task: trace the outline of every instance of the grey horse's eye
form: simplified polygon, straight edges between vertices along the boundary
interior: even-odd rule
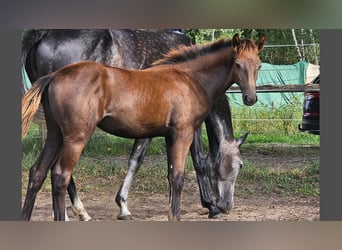
[[[240,163],[239,167],[240,165],[240,169],[242,169],[243,165],[243,163]]]

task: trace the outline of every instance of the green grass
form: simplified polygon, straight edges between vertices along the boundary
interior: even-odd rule
[[[259,165],[254,165],[245,161],[244,167],[239,174],[237,184],[240,188],[235,188],[240,195],[250,195],[250,193],[255,193],[266,194],[275,193],[287,195],[306,195],[319,196],[319,161],[313,161],[304,167],[300,166],[287,170],[279,170],[269,169]],[[249,185],[253,185],[253,189],[247,188]]]
[[[272,193],[295,196],[301,195],[308,196],[306,195],[319,196],[319,162],[315,161],[301,164],[290,169],[278,169],[268,168],[258,163],[252,163],[245,160],[244,165],[238,176],[236,187],[236,195],[243,197],[248,197],[248,195],[267,195]],[[75,169],[74,175],[79,185],[82,180],[95,178],[108,179],[112,183],[119,185],[122,181],[127,170],[127,157],[121,157],[120,160],[114,160],[115,157],[111,158],[106,158],[82,157]],[[134,182],[134,186],[133,190],[140,193],[147,192],[167,192],[168,189],[166,160],[159,160],[151,162],[153,163],[144,164],[138,172]],[[193,165],[190,157],[187,158],[186,173],[194,171]],[[50,188],[49,179],[47,179],[47,183],[43,186],[48,189]],[[280,150],[279,152],[285,154],[291,151]],[[271,154],[278,153],[271,148]],[[89,188],[89,184],[86,188],[96,189],[95,185]],[[263,154],[270,153],[270,149]],[[26,172],[29,169],[25,168]]]
[[[303,99],[298,97],[299,96],[294,96],[290,103],[286,104],[280,104],[279,107],[274,107],[260,103],[258,103],[251,107],[235,105],[231,105],[231,109],[233,120],[233,126],[235,131],[242,131],[240,132],[250,131],[256,134],[260,134],[271,135],[273,134],[278,135],[280,134],[289,135],[298,133],[298,126],[301,122],[302,117],[303,113]]]
[[[132,139],[127,139],[109,135],[99,130],[97,131],[87,144],[82,155],[87,157],[104,156],[112,157],[117,156],[129,156],[134,142]],[[242,148],[253,148],[255,144],[281,144],[304,145],[319,145],[320,141],[320,136],[300,132],[289,134],[269,134],[255,133],[251,132]],[[32,165],[42,149],[43,142],[39,136],[37,125],[32,125],[27,136],[23,141],[22,146],[22,164],[25,169]],[[152,154],[163,155],[166,153],[165,148],[165,143],[164,138],[154,138],[148,149],[147,154]],[[208,143],[205,134],[205,128],[203,131],[203,143],[206,150],[208,147]],[[243,133],[236,133],[234,137],[239,137]]]

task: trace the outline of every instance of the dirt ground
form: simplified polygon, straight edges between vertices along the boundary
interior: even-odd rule
[[[224,214],[220,219],[216,219],[216,221],[312,221],[319,220],[319,197],[309,196],[285,196],[274,193],[270,195],[251,194],[250,197],[246,198],[235,195],[235,206],[228,214]],[[168,192],[162,193],[152,193],[135,192],[134,190],[130,193],[128,206],[135,221],[167,221],[168,205]],[[85,192],[81,189],[79,193],[85,207],[94,221],[116,220],[119,209],[114,200],[118,189],[114,189],[108,185],[109,188],[100,188],[90,192]],[[319,160],[319,147],[311,149],[309,154],[293,154],[289,155],[275,154],[266,155],[261,152],[257,152],[249,151],[242,154],[243,159],[252,162],[262,162],[266,167],[282,169],[298,166],[298,163],[309,162],[313,160]],[[214,221],[208,218],[208,210],[203,208],[200,203],[200,197],[194,171],[193,173],[187,173],[182,199],[182,208],[181,217],[182,221]],[[53,220],[52,215],[51,192],[42,190],[37,197],[31,221],[49,221]],[[73,216],[69,200],[67,203],[69,217],[72,222],[78,220]],[[146,161],[154,160],[153,156],[147,156]],[[95,183],[104,180],[90,180]],[[27,178],[27,174],[23,173],[23,179]],[[24,182],[25,187],[27,182]]]

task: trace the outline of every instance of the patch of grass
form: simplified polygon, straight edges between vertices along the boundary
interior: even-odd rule
[[[248,161],[246,161],[243,168],[240,172],[238,178],[238,184],[239,188],[237,188],[242,196],[244,194],[256,193],[265,194],[275,193],[289,195],[308,195],[319,196],[320,193],[319,188],[319,161],[314,161],[305,167],[299,166],[289,170],[281,171],[272,169],[268,169],[262,166],[251,165]],[[243,189],[247,186],[246,190]]]
[[[299,132],[287,134],[275,133],[267,133],[269,134],[258,133],[251,131],[248,137],[246,142],[249,143],[253,144],[257,143],[261,144],[272,143],[281,143],[285,144],[302,145],[319,145],[320,143],[320,138],[319,136],[306,133]],[[239,132],[236,136],[236,137],[241,136]]]
[[[261,144],[245,143],[241,148],[241,152],[243,153],[248,152],[253,153],[257,153],[267,155],[277,155],[275,154],[282,155],[319,155],[320,149],[319,145],[306,145],[280,144]]]
[[[125,155],[129,154],[133,146],[133,140],[114,136],[104,132],[99,129],[97,129],[93,136],[90,139],[84,149],[83,154],[89,157],[100,155],[106,156],[119,155]]]
[[[127,168],[128,157],[121,157],[119,161],[113,157],[110,158],[106,157],[82,157],[75,168],[74,175],[77,180],[81,179],[98,178],[108,178],[117,185],[121,184],[127,171],[128,167]],[[163,192],[168,190],[168,184],[167,175],[168,173],[166,160],[154,160],[151,162],[146,162],[141,166],[134,179],[133,187],[133,191],[138,192]],[[188,156],[186,163],[186,173],[194,170],[191,158]]]
[[[147,192],[151,193],[160,192],[166,192],[168,189],[167,171],[166,162],[160,162],[155,164],[147,166],[142,166],[142,167],[137,174],[137,177],[135,178],[134,189],[137,192],[142,193]]]
[[[303,112],[303,102],[302,98],[294,97],[289,104],[282,104],[278,107],[274,107],[258,103],[256,105],[249,107],[245,106],[231,105],[232,116],[234,131],[240,134],[251,131],[247,141],[254,143],[268,143],[272,142],[281,143],[306,144],[319,144],[319,136],[301,132],[300,133],[297,126],[301,123]]]
[[[25,170],[27,170],[34,164],[38,157],[42,149],[42,142],[39,140],[27,140],[26,143],[23,143],[22,156],[22,168]]]

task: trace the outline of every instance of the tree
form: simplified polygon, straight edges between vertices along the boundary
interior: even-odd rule
[[[319,36],[319,30],[309,29],[186,29],[182,31],[189,36],[195,44],[200,44],[214,40],[221,38],[219,37],[229,38],[233,37],[234,34],[239,33],[242,37],[257,40],[260,34],[266,34],[266,39],[265,48],[260,52],[260,57],[263,62],[274,64],[293,64],[301,60],[316,64],[319,64],[320,59]]]
[[[264,50],[260,53],[260,57],[263,62],[267,62],[273,64],[293,64],[301,60],[307,61],[311,63],[318,64],[320,55],[319,44],[319,30],[307,29],[243,29],[241,33],[243,37],[255,39],[263,32],[266,36],[266,45]]]
[[[184,32],[186,34],[192,39],[194,43],[199,44],[200,44],[212,41],[218,39],[222,37],[227,38],[231,38],[234,34],[238,33],[242,33],[240,29],[185,29]]]

